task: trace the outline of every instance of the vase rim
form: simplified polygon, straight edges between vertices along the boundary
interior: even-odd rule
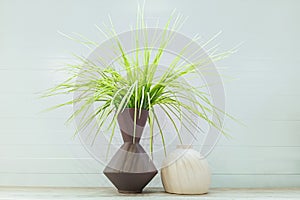
[[[184,144],[179,144],[175,147],[178,149],[191,149],[194,147],[192,145]]]
[[[141,110],[141,111],[145,111],[149,112],[147,109],[143,109],[137,108],[138,111]],[[123,110],[127,110],[136,109],[136,108],[126,108]]]

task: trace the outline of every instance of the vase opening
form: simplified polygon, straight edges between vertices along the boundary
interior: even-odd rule
[[[180,144],[175,147],[178,149],[191,149],[194,147],[191,145]]]

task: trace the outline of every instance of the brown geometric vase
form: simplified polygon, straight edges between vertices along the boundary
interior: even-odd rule
[[[113,183],[120,193],[141,193],[143,189],[152,179],[158,172],[152,161],[143,148],[139,143],[141,137],[148,117],[148,110],[141,110],[141,114],[137,108],[136,119],[134,121],[135,109],[133,108],[126,108],[123,112],[119,114],[117,119],[121,132],[124,143],[115,154],[112,158],[109,163],[104,170],[104,173],[109,180]],[[136,126],[134,125],[136,121]]]

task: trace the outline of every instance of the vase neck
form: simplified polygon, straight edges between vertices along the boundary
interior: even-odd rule
[[[135,137],[131,136],[126,133],[125,134],[122,130],[121,132],[124,143],[139,143],[140,142],[140,138],[142,137]]]
[[[117,120],[120,128],[123,140],[125,142],[135,143],[139,143],[141,137],[147,120],[148,118],[148,112],[147,110],[143,110],[139,111],[139,109],[131,108],[126,108],[123,112],[119,113]]]

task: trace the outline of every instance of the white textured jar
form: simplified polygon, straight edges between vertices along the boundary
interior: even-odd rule
[[[163,162],[163,167],[161,170],[161,177],[162,181],[165,191],[169,193],[184,194],[204,194],[208,192],[210,186],[211,180],[211,175],[208,163],[206,159],[200,155],[200,153],[194,150],[188,145],[178,145],[176,150],[171,153],[167,156]]]

